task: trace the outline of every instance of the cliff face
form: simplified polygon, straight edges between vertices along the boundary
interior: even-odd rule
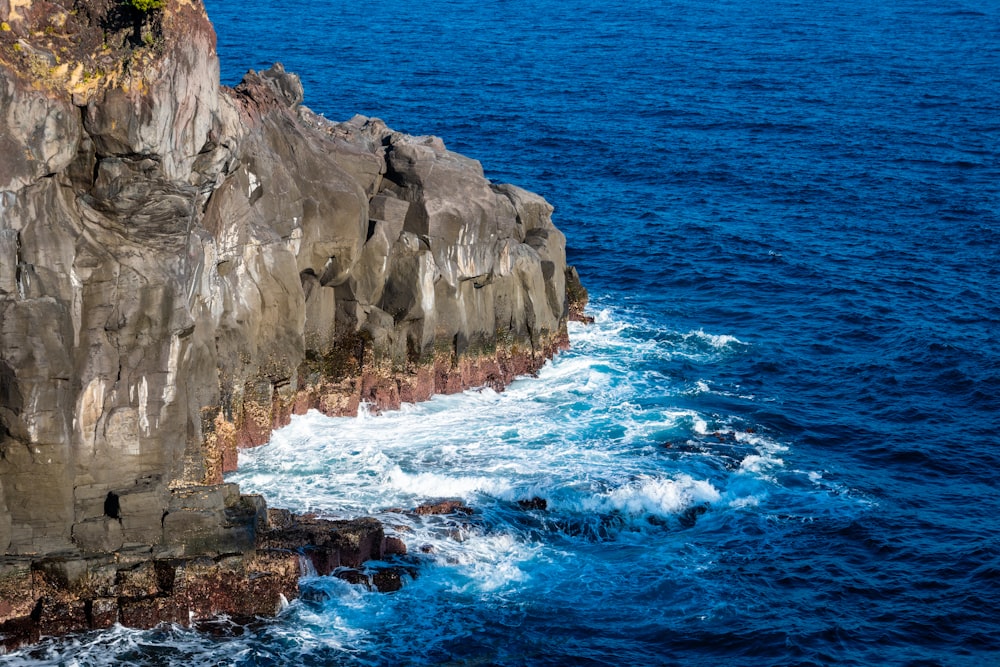
[[[475,385],[503,386],[516,374],[533,371],[566,342],[565,238],[550,222],[551,207],[536,194],[486,181],[479,163],[448,151],[438,138],[405,136],[365,117],[334,124],[302,107],[302,85],[279,67],[248,75],[236,89],[220,88],[213,30],[198,0],[168,0],[163,8],[145,13],[109,0],[64,6],[35,0],[0,0],[0,553],[11,559],[59,554],[110,553],[142,547],[173,557],[226,550],[192,534],[224,535],[231,527],[232,502],[187,502],[201,485],[216,485],[235,462],[235,447],[262,443],[293,414],[315,407],[330,414],[353,414],[362,401],[384,408]]]

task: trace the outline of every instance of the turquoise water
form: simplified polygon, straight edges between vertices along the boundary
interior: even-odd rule
[[[265,447],[243,453],[235,481],[279,506],[333,516],[379,515],[417,556],[417,575],[395,594],[370,593],[332,578],[308,578],[304,599],[250,630],[222,627],[214,636],[170,627],[150,633],[122,629],[55,642],[2,659],[13,664],[300,665],[716,665],[1000,665],[1000,498],[995,480],[1000,451],[1000,9],[991,2],[707,2],[481,1],[349,3],[210,0],[226,84],[278,60],[304,78],[307,105],[333,119],[370,114],[405,132],[440,135],[449,147],[481,160],[489,177],[540,192],[556,207],[554,221],[568,236],[568,253],[592,293],[595,325],[571,327],[572,350],[503,393],[473,391],[358,419],[297,418]],[[444,497],[461,499],[476,511],[469,517],[417,517],[385,511]],[[517,502],[545,498],[546,509],[524,509]]]

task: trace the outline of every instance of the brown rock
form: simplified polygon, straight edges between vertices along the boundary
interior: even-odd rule
[[[433,515],[460,514],[469,515],[473,513],[473,510],[458,500],[444,500],[436,503],[427,504],[416,507],[413,511],[419,515]]]
[[[298,597],[298,582],[303,573],[301,550],[323,565],[320,573],[358,570],[364,561],[382,559],[384,538],[382,527],[375,519],[332,521],[272,511],[276,526],[257,526],[258,548],[230,555],[163,558],[148,551],[120,552],[114,555],[66,556],[8,562],[0,569],[0,633],[7,648],[15,648],[40,636],[110,627],[116,621],[132,627],[151,628],[161,623],[194,624],[224,614],[237,618],[274,615],[285,601]],[[394,591],[403,575],[382,574],[376,577],[362,575],[365,586]],[[213,493],[231,491],[232,486],[222,486],[203,493],[186,493],[177,503],[197,506],[208,502]],[[230,506],[237,507],[245,500],[229,497]]]
[[[403,587],[405,576],[415,577],[414,571],[410,568],[398,566],[376,567],[370,573],[351,568],[342,568],[333,573],[334,576],[354,585],[363,586],[369,590],[375,590],[382,593],[386,593],[398,591]]]
[[[371,517],[352,520],[329,520],[296,516],[280,511],[270,513],[271,525],[257,534],[257,547],[272,550],[297,550],[307,545],[305,555],[310,559],[318,574],[325,575],[340,567],[359,567],[364,561],[379,560],[383,557],[384,531],[381,523]]]
[[[366,574],[359,570],[350,568],[345,568],[332,573],[335,577],[343,580],[353,585],[361,585],[371,589],[371,580]]]
[[[403,568],[397,568],[382,568],[375,571],[372,576],[372,584],[377,591],[384,593],[399,591],[403,586],[403,579],[406,572]]]
[[[88,624],[90,629],[107,629],[114,625],[118,620],[119,607],[117,598],[96,598],[85,603],[85,609],[88,619]]]
[[[385,555],[407,555],[407,546],[401,539],[391,536],[386,536],[383,550]]]

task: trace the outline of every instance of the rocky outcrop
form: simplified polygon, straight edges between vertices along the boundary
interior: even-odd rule
[[[583,285],[575,267],[570,266],[565,269],[565,284],[568,320],[589,324],[594,322],[594,318],[584,313],[589,301],[589,293]]]
[[[354,414],[363,402],[379,410],[480,384],[501,388],[517,375],[532,372],[568,341],[564,236],[550,223],[551,208],[542,198],[513,186],[490,183],[477,162],[447,150],[440,138],[405,136],[368,117],[335,124],[305,109],[299,79],[278,66],[249,74],[235,90],[219,86],[214,32],[198,0],[170,0],[148,13],[113,0],[78,3],[72,9],[40,0],[0,0],[0,552],[15,580],[45,558],[144,557],[149,561],[256,553],[260,521],[236,521],[238,513],[264,510],[221,484],[223,472],[235,467],[237,447],[261,444],[293,415],[314,408],[333,415]],[[35,613],[37,599],[11,600],[8,586],[0,606],[0,621],[15,621],[25,601]]]
[[[37,558],[7,558],[0,566],[0,646],[10,649],[46,636],[88,629],[105,629],[117,622],[135,628],[151,628],[163,622],[190,626],[225,613],[237,622],[274,614],[299,594],[299,579],[304,575],[336,575],[376,590],[395,591],[408,567],[387,564],[364,571],[361,566],[368,561],[381,561],[393,554],[393,541],[385,537],[381,524],[373,519],[335,521],[298,517],[282,511],[264,511],[260,497],[240,496],[234,484],[201,488],[196,494],[200,506],[215,509],[212,493],[226,494],[227,535],[216,529],[216,540],[205,539],[209,533],[197,525],[176,529],[178,535],[196,536],[199,542],[185,545],[198,553],[171,556],[146,547],[129,547],[108,553],[66,554]]]

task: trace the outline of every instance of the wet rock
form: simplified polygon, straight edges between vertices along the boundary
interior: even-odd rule
[[[366,571],[350,568],[340,568],[332,575],[353,585],[359,585],[371,590],[386,593],[398,591],[403,588],[406,577],[416,578],[416,568],[401,566],[382,566]]]
[[[361,585],[370,588],[371,583],[370,578],[366,574],[359,570],[351,568],[344,568],[333,572],[333,576],[354,585]]]
[[[690,528],[694,526],[699,518],[707,512],[710,506],[706,504],[699,504],[687,508],[679,515],[678,520],[680,524],[683,528]]]
[[[404,541],[394,536],[386,536],[383,550],[386,555],[407,555],[407,547]]]
[[[261,623],[259,620],[252,617],[235,617],[227,615],[226,617],[217,617],[206,620],[198,621],[191,625],[200,632],[218,638],[224,638],[239,637],[245,635],[248,630]]]
[[[528,510],[547,510],[547,502],[544,498],[538,497],[534,497],[530,499],[516,501],[518,505],[521,509]]]
[[[447,530],[445,534],[449,538],[456,542],[465,542],[469,536],[468,532],[462,527],[455,527]]]
[[[405,578],[415,576],[415,570],[400,567],[390,567],[376,569],[372,575],[372,584],[376,590],[383,593],[394,592],[400,590],[404,585]]]
[[[130,627],[151,628],[161,623],[194,624],[225,614],[237,619],[276,614],[284,602],[298,596],[298,581],[304,573],[303,558],[307,558],[319,574],[358,572],[365,561],[382,559],[384,538],[381,525],[373,519],[329,521],[312,517],[298,517],[287,512],[271,512],[281,522],[276,526],[257,526],[255,547],[239,553],[172,557],[168,548],[156,553],[149,549],[122,550],[113,554],[68,554],[56,557],[0,561],[0,632],[8,649],[37,640],[39,635],[58,635],[81,630],[107,628],[117,621]],[[364,584],[375,590],[395,590],[407,569],[397,574],[362,575]],[[201,505],[214,492],[228,493],[230,488],[218,488],[179,499],[178,504]],[[239,506],[240,500],[228,496],[230,506]]]
[[[95,598],[85,602],[85,610],[89,628],[96,629],[106,629],[111,627],[118,621],[119,613],[119,602],[117,598],[111,597],[104,597],[102,598]]]
[[[312,586],[303,586],[300,592],[300,600],[317,605],[321,605],[331,599],[330,593],[323,589]]]
[[[434,503],[424,504],[414,508],[413,512],[418,515],[439,515],[456,514],[471,515],[475,510],[465,505],[459,500],[444,500]]]
[[[384,555],[385,536],[382,524],[375,519],[365,518],[350,520],[329,520],[312,517],[300,517],[281,510],[269,512],[269,516],[275,520],[257,534],[257,547],[273,550],[302,551],[312,564],[318,574],[325,575],[340,567],[357,568],[367,560],[381,560]]]

